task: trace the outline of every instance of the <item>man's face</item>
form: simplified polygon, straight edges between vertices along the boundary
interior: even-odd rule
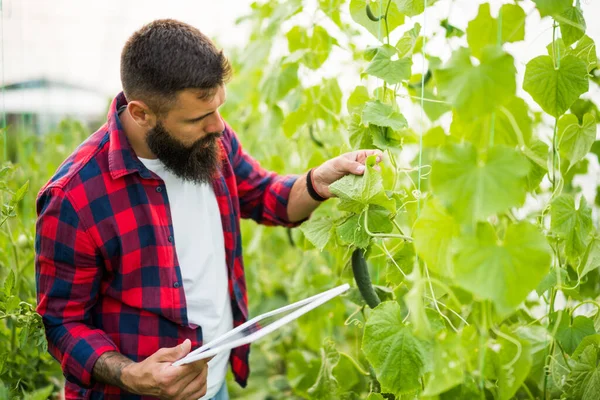
[[[150,149],[167,168],[182,179],[199,183],[211,181],[219,163],[219,149],[217,141],[226,127],[217,109],[225,102],[225,89],[221,86],[212,98],[205,100],[200,99],[200,90],[187,89],[179,93],[175,104],[164,118],[158,120],[155,126],[147,132],[146,142]]]

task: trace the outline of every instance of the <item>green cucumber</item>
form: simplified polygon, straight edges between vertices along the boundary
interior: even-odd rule
[[[364,257],[363,251],[360,249],[356,249],[352,254],[352,267],[355,280],[358,288],[362,296],[370,308],[374,308],[382,302],[375,291],[371,281],[368,269],[368,266]]]
[[[370,20],[375,22],[380,21],[383,17],[384,16],[375,17],[375,16],[372,12],[371,8],[370,7],[368,3],[366,6],[366,13],[368,17]]]

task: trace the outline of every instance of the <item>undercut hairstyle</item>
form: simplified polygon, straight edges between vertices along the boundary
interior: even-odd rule
[[[201,100],[208,100],[212,98],[219,87],[227,83],[231,76],[231,67],[222,50],[218,50],[212,41],[198,29],[188,24],[172,19],[160,19],[147,24],[133,34],[126,43],[122,51],[120,68],[123,91],[128,101],[137,100],[145,102],[158,116],[165,116],[176,102],[177,93],[185,89],[199,89]]]

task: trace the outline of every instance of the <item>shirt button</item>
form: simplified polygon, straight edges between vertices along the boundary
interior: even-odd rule
[[[179,282],[175,282],[173,285],[174,288],[179,288],[180,285]]]
[[[168,241],[172,243],[173,241],[173,236],[169,236],[168,239]]]
[[[158,193],[162,192],[162,187],[161,186],[157,186],[156,188],[156,192],[160,192]]]

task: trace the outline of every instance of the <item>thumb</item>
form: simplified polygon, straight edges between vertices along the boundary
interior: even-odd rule
[[[184,342],[177,346],[170,348],[163,348],[159,350],[156,354],[157,358],[157,361],[169,361],[173,362],[178,360],[184,357],[190,352],[191,348],[191,342],[188,338]]]

